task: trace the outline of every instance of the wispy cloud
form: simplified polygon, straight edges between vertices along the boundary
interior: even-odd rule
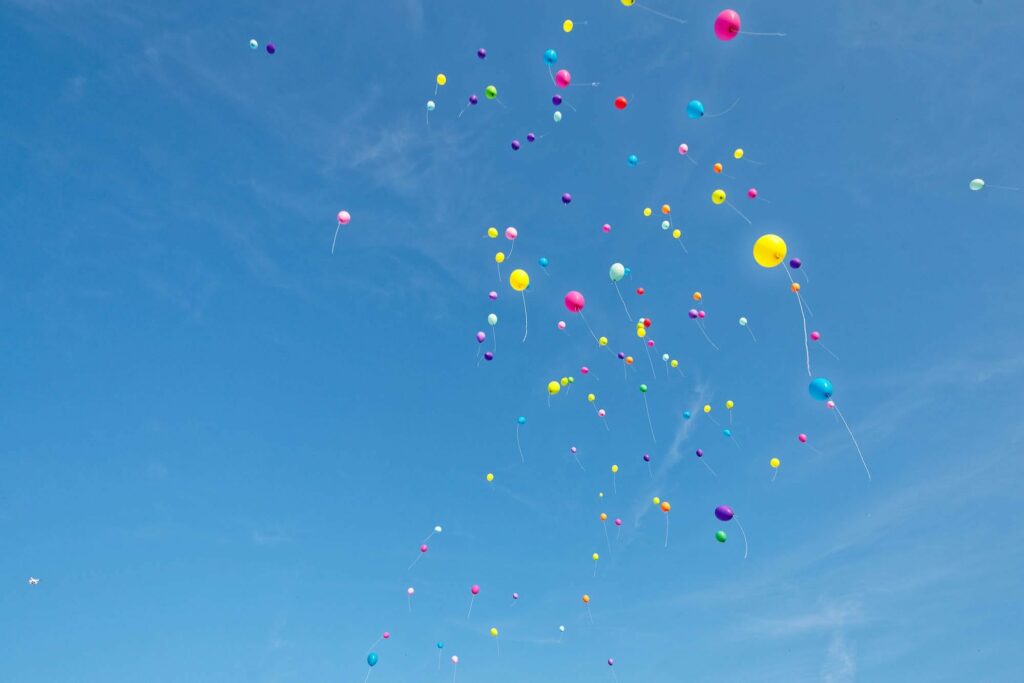
[[[822,680],[828,683],[846,683],[855,680],[856,668],[855,652],[852,646],[841,632],[836,632],[829,644],[826,656],[826,661],[822,670]]]

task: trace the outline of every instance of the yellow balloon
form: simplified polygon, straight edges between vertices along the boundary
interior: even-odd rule
[[[562,377],[560,381],[562,387],[563,386],[567,386],[570,380],[566,377]]]
[[[502,252],[497,252],[495,255],[494,259],[497,264],[500,264],[504,262],[505,258],[505,254]]]
[[[436,77],[436,82],[438,86],[443,86],[447,83],[446,75],[442,73],[438,73]]]
[[[730,410],[734,407],[735,403],[731,400],[727,400],[725,404],[725,407]]]
[[[565,33],[569,33],[573,30],[574,24],[571,19],[566,19],[563,23],[563,30]]]
[[[770,461],[770,466],[773,468],[777,468],[780,466],[781,462],[778,458],[772,458]]]
[[[487,236],[490,238],[495,239],[497,238],[499,233],[495,227],[489,227],[487,231]]]
[[[509,275],[509,282],[512,289],[516,291],[522,292],[529,286],[530,280],[528,273],[521,269],[516,269]]]
[[[706,404],[703,408],[703,410],[706,414],[710,413],[712,409],[710,405]]]
[[[657,496],[653,498],[652,501],[654,505],[659,505],[661,501],[659,497],[658,498]]]
[[[595,553],[592,554],[592,558],[594,561],[598,561],[599,559],[599,554],[595,552]]]
[[[492,627],[490,630],[490,635],[493,637],[497,637],[499,634],[498,628]]]
[[[642,326],[637,328],[637,336],[640,338],[644,338],[646,335],[646,329]]]
[[[742,158],[744,154],[744,150],[741,148],[737,148],[734,152],[734,158],[738,159]]]
[[[619,468],[618,465],[612,465],[611,469],[612,473],[617,473]]]
[[[486,480],[489,482],[493,482],[494,478],[494,477],[493,473],[488,473],[486,476]]]
[[[756,241],[753,248],[753,256],[756,262],[761,266],[765,268],[772,268],[778,266],[786,256],[787,248],[785,241],[779,236],[772,234],[765,234]]]
[[[713,191],[711,196],[712,202],[717,205],[723,204],[726,200],[726,193],[722,189],[717,189]]]
[[[646,218],[652,215],[652,209],[648,207],[643,209],[643,214]]]
[[[559,382],[555,381],[550,381],[547,388],[549,395],[555,395],[559,393],[561,388]]]
[[[681,230],[677,229],[674,229],[672,233],[672,237],[675,239],[679,239],[681,236]]]
[[[608,343],[608,338],[603,336],[599,338],[599,345],[602,346],[606,346]]]
[[[587,396],[587,400],[590,402],[595,402],[596,398],[595,394],[591,393],[590,392]]]
[[[679,364],[678,360],[674,359],[672,359],[670,363],[671,367],[673,368],[677,368]]]
[[[630,7],[634,5],[636,0],[621,0],[621,3],[623,6]]]

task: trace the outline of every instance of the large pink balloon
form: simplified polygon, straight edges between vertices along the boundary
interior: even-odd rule
[[[337,215],[337,219],[339,224],[343,225],[347,225],[351,220],[351,216],[348,211],[342,210]]]
[[[582,311],[585,305],[585,300],[583,296],[580,292],[574,290],[567,293],[564,300],[565,305],[568,310],[574,313],[578,313]]]
[[[725,9],[716,18],[714,24],[714,31],[716,36],[723,41],[728,41],[733,39],[739,34],[741,22],[739,14],[735,11],[730,9]]]
[[[563,88],[568,87],[571,81],[571,75],[568,70],[562,69],[555,73],[555,82],[558,87]]]

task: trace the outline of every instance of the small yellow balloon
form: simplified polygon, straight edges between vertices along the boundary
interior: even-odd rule
[[[592,554],[592,558],[594,561],[598,561],[599,559],[599,554],[595,552],[595,553]]]
[[[497,264],[502,264],[505,260],[505,254],[502,252],[497,252],[495,255],[494,259]]]
[[[660,497],[655,496],[652,500],[653,504],[656,505],[660,505],[661,500]]]
[[[442,73],[438,73],[436,77],[436,82],[438,86],[443,86],[447,83],[446,75]]]
[[[497,637],[499,634],[498,628],[492,627],[490,630],[490,635],[493,637]]]
[[[646,329],[642,326],[641,326],[637,328],[637,336],[640,338],[644,338],[646,335]]]
[[[731,400],[727,400],[725,404],[725,407],[730,410],[734,407],[735,403]]]
[[[499,233],[495,227],[489,227],[487,231],[487,236],[492,239],[496,239],[497,238]]]
[[[643,209],[643,214],[646,218],[652,215],[652,209],[648,207]]]
[[[679,364],[678,360],[674,359],[672,359],[670,363],[671,367],[673,368],[677,368]]]
[[[564,32],[567,33],[571,33],[574,27],[574,22],[570,19],[566,19],[563,23],[562,27]]]
[[[681,236],[681,230],[677,228],[678,229],[674,229],[672,233],[672,237],[675,239],[679,239]]]
[[[607,337],[601,336],[598,341],[600,346],[605,346],[609,343]]]
[[[550,381],[547,388],[549,395],[555,395],[559,393],[561,388],[559,382],[555,381]]]
[[[779,467],[781,463],[780,459],[776,458],[771,458],[770,462],[770,466],[773,468],[777,468]]]
[[[703,410],[706,414],[710,413],[712,409],[710,405],[709,404],[705,404],[704,408],[703,406]]]
[[[723,204],[726,200],[726,193],[721,189],[717,189],[713,191],[711,196],[712,202],[717,205]]]
[[[529,285],[530,279],[528,273],[520,268],[512,271],[509,277],[509,282],[512,289],[520,292],[524,291]]]
[[[590,402],[595,402],[596,398],[595,394],[591,393],[590,392],[587,396],[587,400]]]
[[[494,477],[493,473],[488,473],[486,476],[486,480],[489,482],[493,482],[494,478]]]
[[[741,148],[737,148],[734,152],[734,158],[739,159],[741,159],[744,155],[744,150]]]
[[[699,302],[702,300],[702,293],[699,291],[695,291],[692,296],[693,296],[693,300]]]
[[[589,603],[590,601],[590,597],[588,594],[584,594],[582,597],[582,601],[585,603]]]
[[[761,266],[765,268],[772,268],[778,266],[786,256],[787,248],[785,241],[777,235],[771,234],[766,234],[757,239],[753,247],[753,256],[756,262]]]
[[[614,465],[612,465],[611,469],[612,473],[617,473],[619,469],[618,465],[616,464]]]
[[[560,381],[561,386],[563,386],[563,387],[568,385],[569,381],[568,377],[562,377]]]

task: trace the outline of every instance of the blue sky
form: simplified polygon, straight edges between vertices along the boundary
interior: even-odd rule
[[[882,0],[735,4],[748,30],[789,34],[721,43],[710,32],[718,3],[646,2],[690,21],[680,26],[614,0],[504,3],[400,1],[246,5],[10,0],[1,3],[0,290],[4,303],[0,389],[0,678],[11,681],[362,681],[369,644],[388,629],[371,681],[448,681],[452,665],[437,666],[437,640],[460,659],[458,681],[613,680],[604,661],[612,656],[618,681],[1020,681],[1021,476],[1022,192],[967,189],[970,178],[1021,188],[1024,7],[977,0],[896,9]],[[842,427],[807,395],[800,318],[782,272],[759,269],[749,255],[755,237],[778,232],[806,265],[810,322],[842,361],[812,348],[815,373],[830,377],[873,471],[869,483]],[[487,226],[519,228],[512,266],[530,270],[530,338],[522,344],[522,302],[497,278]],[[633,315],[651,317],[655,351],[679,358],[686,377],[651,372],[606,274],[615,260],[632,268],[623,291]],[[561,307],[570,288],[587,295],[587,321],[637,361],[624,381],[621,364]],[[562,123],[551,121],[553,87],[541,57],[548,47],[585,87],[569,89]],[[491,311],[499,315],[496,361],[477,365],[474,335]],[[688,250],[685,255],[641,208],[668,202]],[[746,561],[737,531],[712,516],[721,503],[734,507],[751,541]],[[700,289],[715,353],[685,316]],[[699,412],[709,402],[720,422],[731,398],[736,446]],[[467,97],[495,83],[505,107],[486,101],[456,119]],[[683,110],[696,97],[713,113],[740,101],[726,116],[689,121]],[[602,510],[625,523],[609,554],[598,517]],[[427,128],[424,106],[438,71],[449,76]],[[571,373],[577,382],[547,405],[546,382]],[[445,528],[413,571],[406,569],[435,523]],[[672,501],[669,549],[663,547],[664,521],[651,496]],[[753,226],[708,197],[722,186]],[[354,215],[330,254],[335,215],[342,208]],[[591,390],[608,413],[607,432],[583,397]],[[646,381],[656,444],[649,433],[638,383]],[[525,415],[523,464],[515,450],[515,417]],[[249,51],[249,38],[276,43],[277,55]],[[483,587],[467,620],[470,584]],[[732,160],[736,146],[763,166]],[[742,197],[754,185],[771,204]],[[748,316],[757,344],[735,321]],[[486,631],[500,628],[500,657]],[[717,477],[694,459],[700,447]],[[697,166],[676,154],[685,141]],[[783,459],[774,483],[767,461]],[[579,599],[590,593],[593,624]],[[577,445],[585,473],[567,454]],[[714,177],[715,160],[734,178]]]

